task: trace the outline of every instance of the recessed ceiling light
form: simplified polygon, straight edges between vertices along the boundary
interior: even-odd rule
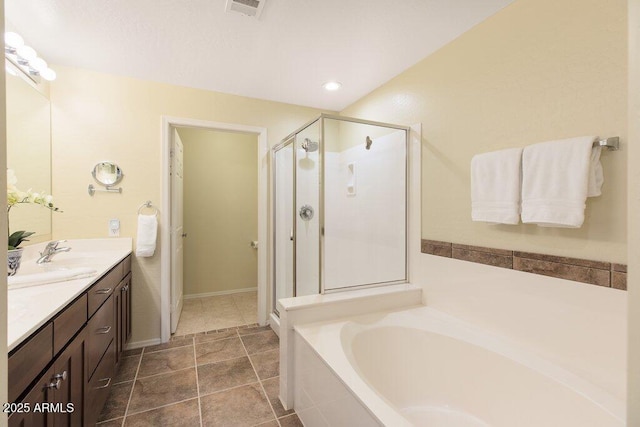
[[[342,84],[340,82],[336,81],[330,81],[323,84],[323,88],[328,91],[335,91],[341,88]]]

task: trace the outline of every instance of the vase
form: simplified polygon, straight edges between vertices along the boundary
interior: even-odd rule
[[[20,266],[23,249],[19,247],[19,249],[8,250],[7,254],[8,262],[8,276],[12,276],[16,274]]]

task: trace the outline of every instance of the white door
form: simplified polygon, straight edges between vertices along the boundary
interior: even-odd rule
[[[175,128],[173,131],[173,144],[171,152],[171,333],[175,333],[182,309],[183,297],[183,240],[186,236],[183,227],[183,144]]]

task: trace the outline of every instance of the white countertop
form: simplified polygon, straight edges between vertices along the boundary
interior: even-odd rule
[[[109,239],[77,239],[61,243],[60,247],[71,247],[72,251],[57,254],[48,265],[49,268],[59,265],[75,264],[95,269],[97,273],[93,276],[79,279],[8,290],[8,351],[13,350],[25,339],[58,313],[62,309],[85,291],[103,275],[132,252],[132,238],[111,238]],[[18,275],[37,272],[39,268],[46,269],[47,265],[41,267],[36,265],[36,261],[47,242],[24,247],[23,257]]]

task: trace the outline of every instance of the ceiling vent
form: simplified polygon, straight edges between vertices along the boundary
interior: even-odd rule
[[[266,0],[227,0],[226,5],[226,12],[235,12],[240,13],[244,15],[252,17],[259,18],[261,14]]]

